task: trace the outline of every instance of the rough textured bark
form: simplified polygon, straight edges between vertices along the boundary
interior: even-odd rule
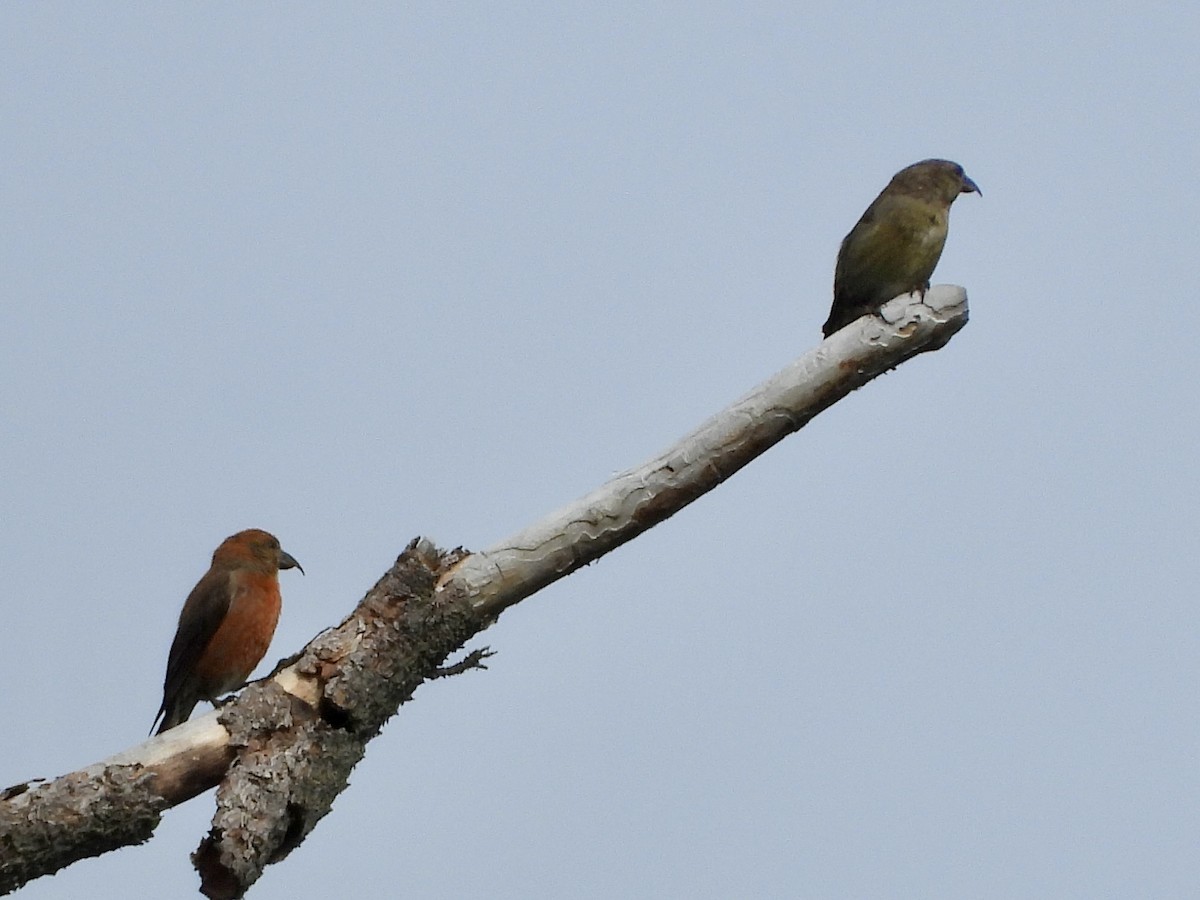
[[[415,539],[342,624],[321,634],[275,676],[252,684],[223,708],[172,730],[114,758],[43,785],[18,785],[0,794],[0,894],[82,858],[149,839],[162,810],[219,783],[213,827],[193,856],[207,897],[240,897],[268,865],[285,857],[327,812],[371,739],[423,681],[479,666],[485,654],[479,650],[448,670],[439,665],[484,625],[460,589],[435,590],[437,579],[463,555],[462,551],[442,552],[427,541]]]
[[[483,623],[460,590],[435,591],[436,581],[463,552],[442,553],[427,541],[415,539],[344,623],[313,640],[289,668],[316,688],[316,704],[305,703],[272,679],[254,685],[219,715],[238,754],[217,791],[217,812],[210,832],[192,858],[201,876],[203,893],[212,898],[237,898],[258,879],[266,865],[281,860],[311,832],[346,785],[350,772],[364,754],[367,743],[425,679],[438,675],[441,662],[481,629]]]
[[[651,528],[709,490],[852,390],[917,354],[942,347],[967,321],[966,295],[960,287],[937,286],[922,299],[902,296],[885,306],[881,317],[867,317],[845,328],[654,459],[482,553],[443,552],[425,540],[415,539],[348,618],[225,706],[103,762],[44,784],[25,783],[0,792],[0,894],[83,858],[148,839],[163,810],[219,783],[213,828],[193,856],[207,897],[240,897],[268,865],[285,857],[328,811],[371,739],[423,681],[481,666],[487,651],[476,651],[448,668],[442,663],[509,606]]]
[[[50,874],[78,860],[124,846],[142,843],[149,839],[167,802],[156,795],[148,783],[153,776],[139,767],[111,767],[96,771],[82,770],[39,786],[19,785],[0,793],[0,893],[8,893],[35,877]]]

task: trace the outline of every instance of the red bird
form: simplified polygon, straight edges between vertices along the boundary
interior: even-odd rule
[[[164,683],[164,697],[155,722],[162,718],[159,734],[187,720],[200,699],[216,703],[218,697],[241,687],[266,653],[276,627],[281,608],[278,570],[301,567],[272,534],[258,529],[248,529],[225,539],[213,554],[211,566],[190,593],[182,609],[169,655]]]

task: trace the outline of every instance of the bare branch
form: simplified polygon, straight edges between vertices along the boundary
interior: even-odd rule
[[[882,317],[866,317],[837,333],[651,461],[621,476],[482,553],[444,552],[416,538],[343,623],[321,634],[268,678],[251,685],[231,703],[101,763],[44,784],[25,783],[0,792],[0,894],[90,855],[148,840],[163,810],[219,783],[214,826],[193,857],[208,897],[241,897],[268,864],[284,858],[324,816],[372,737],[424,681],[484,666],[487,650],[476,650],[449,667],[444,661],[510,606],[654,526],[713,488],[846,394],[915,355],[942,347],[967,321],[966,292],[955,286],[936,286],[923,297],[899,297],[884,307]]]
[[[884,306],[882,317],[865,317],[833,335],[652,460],[613,479],[600,488],[481,553],[467,557],[451,577],[466,588],[477,608],[488,617],[497,617],[504,609],[630,540],[688,505],[850,392],[915,355],[940,348],[967,322],[966,292],[958,286],[938,285],[929,290],[922,301],[915,295],[900,296]]]

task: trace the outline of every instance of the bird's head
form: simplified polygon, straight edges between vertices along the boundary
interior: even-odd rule
[[[255,567],[273,571],[294,568],[304,571],[296,559],[283,550],[277,538],[268,532],[258,529],[247,529],[224,540],[214,553],[213,566],[223,565],[233,566],[248,564]]]
[[[961,165],[948,160],[936,159],[927,159],[909,166],[897,173],[893,178],[890,186],[900,192],[928,200],[941,202],[949,206],[960,193],[972,193],[983,194],[973,180],[966,175]]]

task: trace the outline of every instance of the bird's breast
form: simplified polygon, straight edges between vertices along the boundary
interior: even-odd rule
[[[276,577],[255,575],[235,580],[234,593],[227,613],[197,661],[195,674],[209,685],[212,694],[225,693],[242,685],[267,652],[281,612],[281,597]]]

